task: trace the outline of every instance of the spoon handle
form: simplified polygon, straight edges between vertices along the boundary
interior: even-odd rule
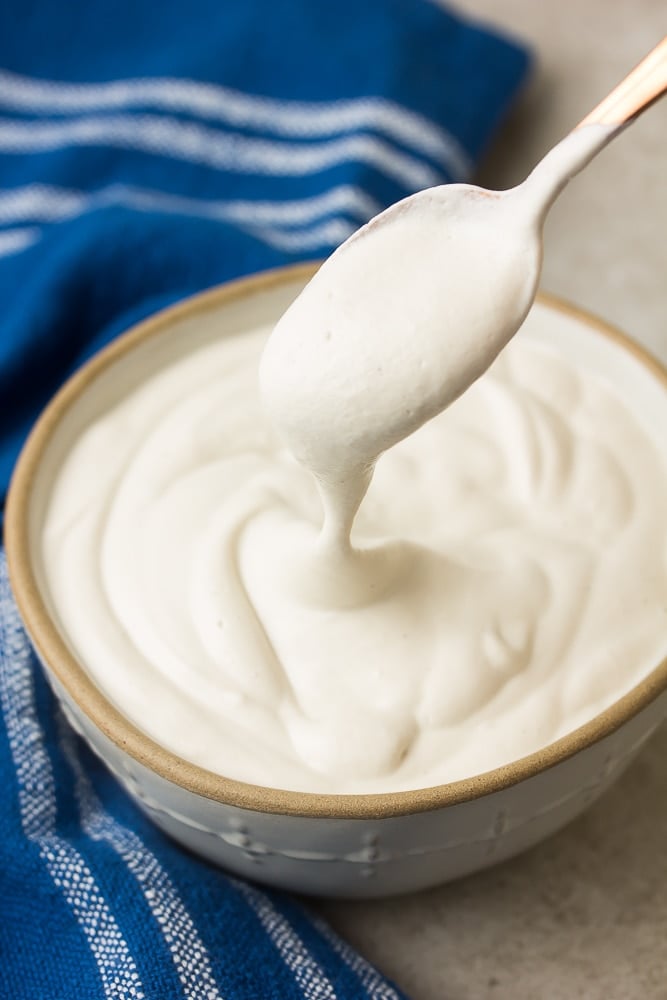
[[[590,124],[613,125],[619,126],[628,122],[637,116],[667,91],[667,35],[579,124],[577,128]]]

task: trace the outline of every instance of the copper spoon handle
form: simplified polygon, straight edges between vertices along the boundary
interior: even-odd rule
[[[612,125],[623,125],[637,116],[667,91],[667,35],[579,124],[577,128],[591,124]]]

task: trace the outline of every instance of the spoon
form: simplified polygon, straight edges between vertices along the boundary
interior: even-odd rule
[[[450,184],[421,191],[393,205],[355,233],[332,254],[280,320],[267,343],[260,365],[260,386],[266,410],[294,456],[316,475],[325,510],[323,537],[346,550],[351,526],[379,455],[448,406],[485,371],[522,324],[534,300],[542,263],[542,227],[549,209],[566,184],[630,122],[667,90],[667,36],[579,125],[544,157],[523,183],[507,191],[491,191],[472,185]]]

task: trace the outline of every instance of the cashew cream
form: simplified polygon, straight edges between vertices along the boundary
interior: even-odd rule
[[[456,188],[423,192],[368,226],[333,255],[275,327],[224,336],[166,367],[129,392],[80,436],[59,472],[45,522],[43,554],[51,600],[65,638],[102,690],[144,731],[186,759],[232,778],[284,788],[337,793],[379,792],[424,787],[477,774],[537,750],[599,713],[655,666],[667,647],[666,471],[664,458],[611,386],[545,344],[520,336],[507,345],[529,310],[541,263],[540,229],[546,202],[607,138],[607,133],[581,130],[546,157],[526,184],[510,192],[473,194],[460,209]]]
[[[65,636],[100,687],[134,722],[165,746],[204,767],[242,780],[309,791],[366,792],[422,787],[479,773],[540,748],[590,718],[638,681],[665,653],[667,580],[664,513],[667,473],[658,450],[611,388],[544,345],[518,335],[486,374],[448,409],[382,455],[354,525],[351,552],[322,558],[322,505],[315,481],[282,444],[263,413],[257,386],[257,366],[269,328],[220,339],[158,373],[87,429],[69,455],[55,485],[43,541],[50,593]]]

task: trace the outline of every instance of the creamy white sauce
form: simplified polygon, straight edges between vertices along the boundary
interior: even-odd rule
[[[65,635],[98,684],[131,719],[166,747],[203,766],[238,779],[311,791],[383,791],[430,785],[484,771],[539,748],[591,717],[639,680],[665,651],[667,581],[664,520],[667,474],[658,451],[612,391],[532,340],[515,338],[490,371],[444,413],[382,456],[354,527],[354,543],[367,549],[379,591],[359,594],[339,565],[311,559],[323,514],[313,479],[279,443],[262,413],[256,386],[257,364],[268,329],[207,346],[148,381],[82,435],[61,470],[49,509],[43,545],[50,592]]]
[[[222,338],[155,375],[82,434],[62,467],[48,508],[43,543],[49,590],[65,636],[102,689],[146,733],[189,760],[231,777],[273,786],[323,792],[373,792],[422,787],[476,774],[536,750],[590,718],[628,689],[658,661],[667,631],[664,519],[667,471],[656,448],[612,390],[552,351],[518,337],[478,382],[528,310],[539,269],[539,228],[534,199],[555,191],[565,158],[574,171],[601,139],[587,135],[542,163],[524,191],[483,197],[463,221],[436,192],[424,192],[368,239],[354,241],[333,256],[277,326],[261,358],[262,398],[282,437],[276,436],[258,395],[257,367],[269,330]]]

